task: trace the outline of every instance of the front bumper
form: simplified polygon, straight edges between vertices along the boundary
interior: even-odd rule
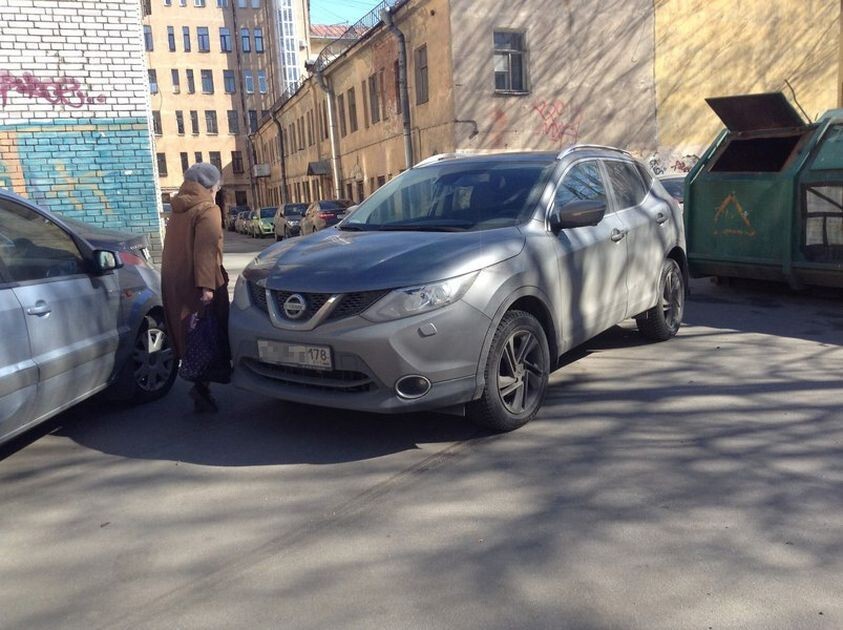
[[[459,301],[449,306],[423,315],[382,323],[372,323],[358,316],[323,324],[312,331],[295,331],[276,328],[264,312],[253,306],[243,310],[233,306],[230,321],[230,336],[235,367],[233,383],[240,388],[281,399],[305,404],[379,413],[396,413],[431,410],[462,404],[473,400],[477,388],[478,366],[484,341],[491,322],[486,316],[464,302]],[[325,371],[280,366],[262,362],[258,354],[257,339],[303,344],[331,346],[334,369]],[[395,382],[407,375],[422,375],[431,381],[431,389],[425,396],[412,400],[401,399],[394,391]]]

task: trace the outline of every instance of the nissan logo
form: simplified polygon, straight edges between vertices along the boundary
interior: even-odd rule
[[[299,294],[292,294],[284,301],[283,308],[284,314],[290,319],[294,320],[300,318],[305,312],[307,304],[304,297]]]

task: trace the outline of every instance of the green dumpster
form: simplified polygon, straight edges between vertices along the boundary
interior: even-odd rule
[[[817,285],[843,287],[843,110],[831,110],[815,123],[806,123],[780,92],[705,99],[726,126],[687,176],[685,196],[685,220],[689,266],[692,276],[714,276],[787,281],[792,286]]]

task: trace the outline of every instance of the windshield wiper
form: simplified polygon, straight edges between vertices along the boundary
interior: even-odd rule
[[[336,227],[341,230],[346,231],[367,231],[367,228],[358,225],[342,224]]]
[[[378,227],[378,231],[419,231],[423,232],[427,231],[434,232],[459,232],[466,231],[470,226],[470,224],[464,225],[430,224],[389,224]]]

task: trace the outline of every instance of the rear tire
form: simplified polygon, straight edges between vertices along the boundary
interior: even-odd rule
[[[496,432],[507,432],[519,428],[534,418],[541,406],[546,393],[550,369],[548,342],[543,328],[534,316],[524,311],[511,311],[505,314],[493,338],[484,372],[486,386],[480,399],[468,405],[468,415],[478,425]]]
[[[660,276],[659,291],[659,301],[657,305],[636,317],[637,327],[643,336],[654,341],[665,341],[676,335],[680,327],[684,311],[685,292],[685,282],[683,273],[678,263],[674,260],[669,258],[664,262]]]

